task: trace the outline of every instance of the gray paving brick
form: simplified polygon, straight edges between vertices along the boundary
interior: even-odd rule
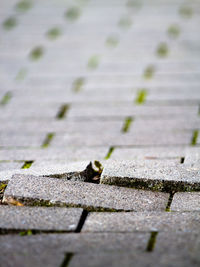
[[[0,160],[0,171],[10,170],[15,169],[19,169],[23,166],[23,162],[1,162]]]
[[[68,253],[73,253],[74,257],[80,254],[85,255],[91,252],[95,254],[98,253],[108,253],[130,251],[133,256],[133,251],[135,251],[134,258],[138,257],[138,253],[145,250],[145,247],[149,237],[149,234],[145,233],[123,234],[106,234],[108,233],[100,234],[70,234],[56,234],[28,236],[21,237],[19,236],[0,236],[0,246],[2,254],[1,259],[2,266],[10,266],[10,262],[14,262],[16,267],[32,266],[39,266],[43,265],[48,266],[60,266],[64,260],[65,254]]]
[[[164,162],[160,161],[153,162],[147,161],[109,161],[104,167],[101,177],[101,183],[108,184],[112,184],[140,188],[147,188],[155,190],[166,191],[175,191],[196,190],[200,188],[199,177],[198,171],[191,168],[186,168],[181,165],[169,164],[167,167]]]
[[[26,161],[33,160],[37,160],[41,161],[42,160],[46,161],[61,160],[65,160],[67,164],[67,162],[71,161],[90,160],[95,160],[104,158],[108,150],[108,147],[92,147],[94,148],[74,147],[68,146],[68,148],[51,148],[51,146],[45,149],[40,148],[34,149],[21,149],[13,148],[12,150],[7,148],[8,149],[1,149],[0,152],[0,160],[24,160],[22,161],[28,160]]]
[[[143,131],[145,132],[133,133],[128,133],[125,135],[121,133],[113,132],[114,133],[105,132],[104,135],[98,132],[96,134],[76,133],[72,135],[68,134],[55,136],[54,140],[52,140],[51,146],[54,147],[68,146],[72,144],[75,146],[84,146],[88,147],[93,146],[153,146],[153,145],[157,146],[190,145],[192,137],[192,132],[175,132],[177,131],[165,132],[167,131],[161,132],[155,131],[150,133]]]
[[[146,210],[165,210],[169,195],[165,193],[152,192],[119,187],[88,183],[80,182],[73,182],[65,179],[61,179],[23,175],[14,175],[10,181],[4,193],[4,201],[9,203],[9,198],[13,198],[22,202],[33,204],[39,204],[43,203],[55,205],[77,207],[84,207],[90,210],[135,210],[139,211]]]
[[[171,208],[172,211],[199,211],[200,209],[200,192],[189,192],[181,193],[179,192],[175,194],[172,201]]]
[[[77,227],[82,213],[82,209],[66,208],[44,207],[26,207],[4,206],[0,206],[0,228],[4,230],[26,230],[53,231],[74,231]]]
[[[199,232],[199,220],[200,212],[130,212],[126,213],[122,212],[123,213],[90,213],[87,218],[82,231],[85,232],[149,232],[155,231],[162,232],[175,232],[179,231],[186,232],[192,232],[194,231]]]

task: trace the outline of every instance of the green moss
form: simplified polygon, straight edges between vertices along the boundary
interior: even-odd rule
[[[156,231],[152,231],[151,234],[150,238],[147,245],[146,251],[148,252],[152,252],[154,250],[156,242],[156,238],[158,234],[158,232]]]
[[[126,133],[126,131],[127,133],[132,123],[133,119],[132,117],[127,117],[125,120],[122,130],[122,132]]]
[[[110,147],[107,154],[104,159],[107,160],[109,159],[114,151],[115,148],[114,147]]]
[[[66,12],[65,15],[65,17],[71,21],[74,21],[78,19],[81,14],[81,12],[80,8],[74,6],[74,7],[69,8]]]
[[[96,69],[98,67],[99,63],[99,56],[95,55],[93,55],[93,56],[89,58],[88,63],[87,65],[89,69]]]
[[[12,96],[11,92],[7,92],[3,97],[0,102],[0,105],[4,106],[5,105],[9,102]]]
[[[5,183],[0,183],[0,193],[2,194],[5,190],[7,186],[7,184]]]
[[[9,30],[13,29],[17,24],[17,19],[14,17],[10,17],[4,21],[3,24],[4,29]]]
[[[167,31],[169,36],[172,38],[174,38],[178,37],[180,33],[180,29],[178,25],[174,24],[170,26]]]
[[[184,18],[191,18],[193,15],[193,9],[191,7],[184,5],[179,9],[179,14]]]
[[[77,93],[77,92],[81,91],[82,88],[85,82],[85,78],[81,77],[78,78],[74,81],[72,86],[72,90]]]
[[[143,76],[145,79],[151,79],[153,76],[155,72],[155,68],[154,65],[149,65],[149,67],[148,65],[144,71]]]
[[[46,34],[48,38],[48,39],[53,40],[57,39],[61,34],[61,30],[59,28],[53,27],[55,28],[50,29]]]
[[[19,2],[18,2],[15,7],[16,7],[16,10],[21,12],[25,12],[31,8],[32,6],[32,2],[27,0],[23,0]]]
[[[191,145],[194,146],[197,144],[198,138],[199,133],[198,130],[194,130],[191,142]]]
[[[159,57],[166,57],[167,56],[169,51],[168,52],[168,47],[166,43],[162,43],[160,44],[159,44],[157,49],[156,52]]]
[[[30,53],[30,59],[35,61],[38,60],[43,56],[44,50],[42,46],[37,46],[39,47],[35,47]]]
[[[130,28],[132,24],[132,22],[131,18],[130,18],[126,16],[125,16],[121,18],[118,23],[119,27],[124,28]]]
[[[147,90],[146,89],[142,89],[138,91],[135,101],[136,104],[144,104],[146,100],[147,94]]]
[[[98,174],[101,174],[103,170],[103,166],[102,165],[99,161],[95,160],[94,162],[95,168],[96,166],[98,170]]]
[[[21,236],[29,236],[33,234],[31,230],[25,230],[27,231],[23,231],[18,234]]]
[[[132,8],[137,8],[141,7],[142,3],[141,4],[141,0],[128,0],[126,4],[127,7]]]
[[[33,162],[34,161],[25,161],[22,167],[22,169],[26,169],[30,168]]]
[[[50,144],[55,134],[56,133],[48,133],[46,136],[46,137],[42,145],[42,148],[47,148]]]
[[[23,69],[20,69],[16,76],[15,80],[20,81],[24,80],[27,74],[27,69],[25,68],[21,68]]]
[[[59,111],[57,115],[56,116],[57,119],[61,119],[65,118],[66,115],[69,109],[69,104],[65,104],[61,106]]]
[[[109,36],[106,40],[106,44],[107,46],[112,48],[117,46],[119,41],[117,37],[115,36]]]

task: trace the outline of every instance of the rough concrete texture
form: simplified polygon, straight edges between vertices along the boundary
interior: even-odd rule
[[[176,165],[172,163],[166,164],[166,162],[159,161],[155,162],[147,161],[109,161],[104,167],[100,182],[104,184],[113,184],[123,186],[133,187],[140,188],[147,188],[155,190],[164,191],[181,191],[200,190],[200,178],[199,171],[192,168],[187,168],[180,165]]]
[[[49,266],[95,266],[162,266],[199,266],[199,208],[200,114],[200,66],[199,62],[200,46],[199,24],[200,6],[199,0],[54,0],[50,1],[32,0],[0,0],[0,182],[0,214],[2,214],[0,232],[0,264],[6,267]],[[24,231],[28,236],[19,236],[17,228],[23,225],[44,228],[45,234],[41,234],[40,230]],[[74,231],[75,227],[69,229],[70,223],[78,225],[74,233],[55,233],[55,231]],[[91,166],[94,161],[99,161],[102,165]],[[5,202],[14,205],[8,207]]]
[[[137,211],[148,210],[165,210],[168,200],[169,194],[163,193],[140,190],[135,190],[133,189],[114,186],[96,184],[81,182],[74,182],[63,179],[52,178],[27,175],[14,175],[10,181],[4,193],[4,202],[7,203],[12,202],[12,198],[25,204],[36,205],[34,204],[43,205],[54,205],[76,207],[83,207],[89,210],[133,210]]]
[[[9,230],[23,230],[56,231],[74,231],[77,227],[82,213],[82,209],[67,208],[45,207],[26,207],[4,206],[0,206],[0,229]]]
[[[87,218],[83,230],[85,232],[150,232],[154,231],[163,232],[179,232],[177,231],[188,232],[192,231],[200,232],[200,213],[198,212],[151,212],[130,212],[128,213],[90,213]]]
[[[179,192],[175,194],[172,201],[171,208],[172,211],[200,211],[200,192],[195,192],[179,193]]]

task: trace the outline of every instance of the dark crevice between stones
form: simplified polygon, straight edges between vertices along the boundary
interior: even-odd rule
[[[157,231],[152,231],[147,245],[146,250],[148,252],[152,252],[154,250],[156,242],[156,240],[158,233]]]
[[[26,169],[30,168],[34,161],[25,161],[22,167],[20,168],[22,169]]]
[[[72,85],[72,91],[74,91],[76,93],[80,92],[82,90],[83,86],[85,83],[85,78],[84,77],[80,77],[76,79],[75,79]]]
[[[197,144],[198,138],[198,134],[199,134],[198,130],[194,130],[193,133],[191,141],[191,145],[194,146]]]
[[[114,151],[115,147],[111,146],[108,151],[108,152],[105,157],[104,159],[107,160],[109,159]]]
[[[133,118],[131,117],[127,117],[124,122],[123,128],[122,129],[122,133],[124,133],[128,132],[130,128],[133,121]]]
[[[88,211],[87,210],[83,210],[83,211],[80,218],[79,222],[75,231],[76,233],[80,233],[87,217],[88,215]]]
[[[170,192],[170,193],[167,205],[165,210],[166,212],[170,212],[171,211],[170,208],[172,203],[173,197],[175,193],[174,192]]]
[[[65,256],[63,261],[60,266],[61,267],[68,267],[71,260],[74,255],[75,254],[71,252],[67,252],[66,254],[65,252]]]
[[[147,90],[146,89],[142,89],[138,91],[137,94],[135,101],[135,103],[140,105],[145,103],[147,95]]]
[[[103,170],[103,168],[102,164],[98,161],[94,161],[94,163],[90,162],[89,164],[84,171],[80,172],[73,172],[57,174],[47,175],[43,176],[45,177],[49,177],[54,178],[65,179],[73,181],[78,181],[92,183],[96,183],[96,184],[100,183],[100,177]]]
[[[130,212],[135,210],[118,209],[110,208],[99,206],[92,206],[80,204],[69,203],[65,203],[58,201],[52,203],[50,200],[46,200],[34,198],[24,197],[7,196],[5,197],[4,195],[3,203],[6,204],[11,204],[15,202],[17,203],[21,203],[21,206],[27,206],[36,207],[34,206],[41,207],[57,207],[76,208],[81,208],[88,212]],[[11,203],[10,201],[11,199]]]
[[[70,233],[73,231],[57,230],[45,230],[29,229],[10,229],[0,228],[0,235],[10,235],[10,234],[14,235],[14,234],[22,236],[27,236],[41,234],[47,234],[51,233],[52,234],[57,234]]]
[[[56,118],[60,120],[61,119],[65,118],[66,115],[68,111],[70,106],[68,105],[70,104],[63,104],[60,108],[56,116]]]
[[[50,144],[52,140],[55,135],[55,133],[48,133],[46,136],[44,141],[42,145],[42,148],[47,148]]]
[[[148,190],[162,192],[168,193],[175,192],[191,192],[200,191],[200,184],[196,182],[192,183],[187,182],[183,181],[177,181],[159,180],[155,180],[145,179],[141,180],[140,178],[132,178],[132,179],[125,177],[108,177],[104,176],[102,181],[101,179],[99,183],[103,184],[119,186],[132,188],[137,189]]]
[[[7,186],[8,182],[0,182],[0,204],[1,206],[2,202],[5,190]]]

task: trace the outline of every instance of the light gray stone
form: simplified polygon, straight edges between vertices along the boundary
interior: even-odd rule
[[[200,232],[200,212],[157,212],[130,212],[126,213],[122,212],[118,213],[90,213],[87,218],[82,231],[85,232],[150,232],[154,231],[163,232],[179,232],[177,231],[186,232]]]
[[[67,208],[45,207],[27,207],[5,206],[0,206],[0,228],[4,230],[28,230],[51,231],[74,231],[77,227],[82,213],[82,209],[74,208]]]
[[[145,161],[109,161],[104,167],[101,177],[100,182],[104,184],[113,184],[122,186],[126,186],[140,188],[147,188],[155,190],[164,191],[184,191],[195,190],[200,189],[200,180],[199,171],[191,168],[186,168],[180,164],[180,165],[173,164],[169,164],[166,166],[165,162],[159,161],[155,162]]]
[[[80,182],[75,182],[64,179],[60,179],[27,175],[14,175],[10,181],[4,193],[4,202],[9,203],[12,199],[31,205],[36,204],[41,205],[41,204],[62,206],[79,207],[83,207],[89,210],[125,210],[142,211],[165,210],[169,195],[165,193],[153,192],[113,186]]]
[[[172,201],[171,208],[172,211],[200,211],[200,192],[187,192],[181,193],[179,192],[175,194]]]

